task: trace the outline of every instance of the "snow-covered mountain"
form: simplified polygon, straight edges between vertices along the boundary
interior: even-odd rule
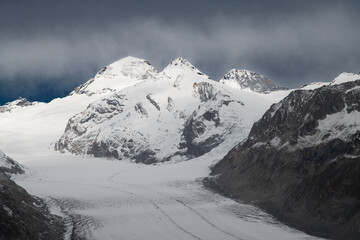
[[[274,84],[269,78],[263,75],[258,74],[258,73],[243,69],[237,70],[239,69],[231,69],[219,82],[231,87],[246,90],[252,91],[260,93],[268,93],[272,91],[283,90],[288,90],[284,87],[279,87]]]
[[[9,102],[2,106],[0,106],[0,113],[6,112],[10,112],[12,110],[16,108],[23,107],[31,106],[32,105],[36,104],[36,102],[31,102],[26,99],[27,98],[19,97],[20,98],[14,101],[10,102]]]
[[[133,76],[132,82],[138,83],[123,89],[90,104],[86,110],[76,115],[69,120],[64,134],[56,145],[56,149],[61,151],[66,150],[78,154],[89,154],[98,157],[113,157],[119,159],[132,159],[137,162],[150,163],[171,160],[183,160],[200,156],[217,146],[232,134],[238,135],[248,133],[248,127],[259,115],[258,108],[264,105],[262,96],[232,88],[212,80],[184,58],[178,58],[172,61],[162,72],[158,73],[153,67],[143,60],[137,60],[141,65],[128,64],[127,61],[134,61],[134,57],[121,60],[114,71],[123,73],[125,68],[127,76]],[[100,79],[102,75],[106,76],[105,72],[96,74],[95,81],[91,80],[85,84],[87,88]]]
[[[359,171],[360,167],[360,74],[340,74],[331,84],[309,90],[297,90],[292,92],[284,99],[270,108],[259,121],[254,124],[248,137],[225,156],[213,169],[212,174],[217,176],[215,185],[227,194],[243,199],[262,202],[265,206],[270,206],[272,211],[298,227],[311,233],[336,239],[360,239],[360,228],[358,222],[360,215],[359,205],[360,191]]]

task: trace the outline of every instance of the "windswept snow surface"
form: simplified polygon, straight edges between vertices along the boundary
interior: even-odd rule
[[[153,165],[136,164],[128,160],[119,161],[72,155],[68,153],[63,154],[54,151],[54,143],[63,133],[68,119],[78,112],[82,111],[93,101],[112,92],[91,90],[91,92],[75,93],[63,99],[56,99],[47,104],[39,103],[23,108],[15,108],[10,112],[0,113],[0,149],[28,168],[25,175],[13,177],[17,183],[26,189],[29,193],[44,198],[48,203],[52,212],[66,218],[68,225],[67,240],[75,234],[86,239],[160,239],[200,239],[204,240],[235,239],[275,239],[316,239],[279,223],[267,214],[255,207],[235,202],[204,189],[199,179],[209,175],[209,167],[221,159],[231,148],[245,137],[249,129],[235,134],[228,138],[216,148],[202,156],[191,160],[175,163],[170,162]],[[262,102],[252,108],[258,112],[258,118],[274,102],[283,98],[278,91],[275,95],[256,95]],[[246,100],[251,97],[248,91],[244,96],[244,105],[254,102]],[[255,117],[252,112],[249,117]],[[125,78],[129,80],[129,75]]]

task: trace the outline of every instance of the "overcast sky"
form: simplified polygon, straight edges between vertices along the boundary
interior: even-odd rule
[[[324,1],[294,1],[290,0],[276,1],[264,0],[260,1],[192,0],[151,0],[114,1],[98,0],[68,1],[34,0],[30,1],[0,0],[0,103],[16,99],[21,95],[32,100],[48,101],[55,97],[63,96],[93,76],[99,68],[128,55],[146,59],[159,70],[166,66],[172,59],[181,56],[186,58],[202,71],[218,81],[231,68],[244,68],[269,76],[276,84],[292,88],[316,81],[330,81],[341,72],[360,72],[360,0]]]

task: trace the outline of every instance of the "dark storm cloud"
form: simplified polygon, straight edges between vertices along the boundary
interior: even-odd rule
[[[181,56],[187,58],[199,68],[213,78],[218,79],[231,68],[246,68],[268,75],[279,84],[294,87],[313,81],[328,81],[337,74],[344,71],[360,71],[360,56],[359,3],[354,1],[188,1],[98,1],[85,1],[1,1],[0,9],[0,87],[20,82],[30,85],[34,96],[42,94],[44,90],[51,89],[54,93],[69,90],[92,76],[98,68],[127,55],[131,55],[147,59],[160,70],[174,57]],[[46,87],[37,88],[41,84]]]

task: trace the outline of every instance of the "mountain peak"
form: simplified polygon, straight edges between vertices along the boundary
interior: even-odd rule
[[[82,94],[91,95],[97,93],[102,93],[113,92],[122,89],[126,87],[135,85],[137,83],[145,81],[149,79],[155,79],[159,72],[146,60],[130,56],[128,56],[110,64],[110,65],[101,68],[94,77],[87,82],[75,89],[70,95],[77,94]]]
[[[178,58],[172,60],[170,64],[168,65],[172,65],[177,66],[177,65],[182,66],[194,67],[188,60],[182,57],[178,57]]]
[[[18,99],[11,102],[9,102],[2,106],[0,106],[0,113],[5,112],[9,112],[16,108],[21,107],[25,107],[30,106],[35,104],[35,102],[31,102],[26,99],[27,98],[19,97]]]
[[[143,59],[131,56],[127,56],[127,57],[122,58],[110,64],[109,66],[124,66],[138,64],[144,63],[151,66],[151,64],[147,61]]]
[[[170,75],[177,74],[180,72],[187,71],[192,73],[196,73],[198,75],[203,76],[209,79],[209,77],[203,73],[192,64],[186,59],[182,57],[177,57],[179,58],[174,59],[164,68],[163,73],[166,75]]]
[[[246,89],[256,92],[263,93],[268,93],[272,91],[280,90],[284,90],[287,88],[282,87],[278,87],[266,76],[259,74],[255,72],[244,69],[231,69],[219,82],[235,88]]]

